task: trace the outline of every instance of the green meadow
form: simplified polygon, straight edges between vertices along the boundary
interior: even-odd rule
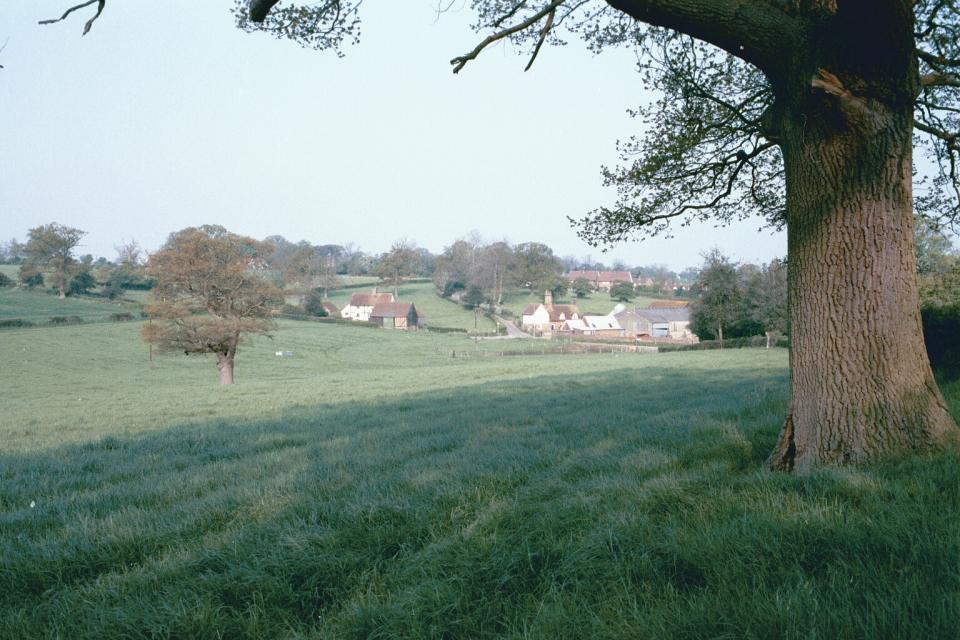
[[[450,358],[450,351],[503,348],[495,341],[474,343],[460,335],[394,332],[363,327],[289,321],[280,323],[273,337],[248,340],[237,357],[237,385],[220,387],[212,358],[154,354],[138,338],[138,322],[2,330],[0,344],[0,638],[956,638],[960,614],[960,457],[954,452],[792,477],[763,470],[787,405],[788,361],[784,350]],[[943,386],[956,415],[960,413],[960,382]]]
[[[40,291],[31,291],[15,287],[0,289],[0,320],[19,318],[34,324],[48,324],[51,317],[65,317],[76,316],[85,321],[107,320],[111,315],[121,313],[131,313],[139,317],[140,307],[127,301],[113,303],[89,296],[69,296],[62,300],[55,295]]]

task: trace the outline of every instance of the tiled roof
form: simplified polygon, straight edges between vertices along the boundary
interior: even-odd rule
[[[533,303],[525,307],[521,315],[533,315],[541,305],[541,303]]]
[[[682,308],[689,307],[689,301],[683,300],[654,300],[649,304],[649,308],[654,309],[663,309]]]
[[[624,311],[615,315],[619,318],[632,317],[645,320],[652,323],[679,322],[689,321],[690,317],[689,308],[684,307],[678,308],[638,309]]]
[[[375,305],[369,317],[407,317],[414,304],[407,302],[384,302]]]
[[[584,316],[583,320],[589,329],[596,330],[620,330],[622,328],[617,320],[614,316]]]
[[[558,304],[551,306],[548,310],[551,321],[560,321],[560,316],[562,313],[565,319],[569,319],[576,315],[580,316],[580,311],[576,305]]]
[[[602,282],[624,282],[633,283],[633,278],[631,273],[627,271],[601,271],[598,275],[598,280]]]
[[[365,294],[360,294],[358,293],[351,296],[350,305],[353,306],[374,306],[381,303],[390,303],[394,301],[393,294],[389,293]]]

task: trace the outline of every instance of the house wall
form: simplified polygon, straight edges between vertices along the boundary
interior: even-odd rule
[[[541,329],[549,328],[550,322],[549,315],[545,308],[541,306],[536,310],[534,314],[527,315],[523,315],[521,322],[522,326],[532,326]]]
[[[591,330],[590,335],[598,337],[607,337],[611,338],[622,337],[624,334],[623,330],[613,329],[602,329],[598,330]]]
[[[346,305],[341,311],[341,317],[356,321],[368,321],[373,308],[372,306],[360,306]]]

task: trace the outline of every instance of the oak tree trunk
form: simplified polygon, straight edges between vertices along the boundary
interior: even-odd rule
[[[787,119],[782,146],[787,179],[788,279],[791,331],[791,397],[789,413],[770,462],[774,469],[803,471],[830,464],[870,462],[894,454],[936,449],[955,437],[958,431],[934,380],[925,349],[918,304],[912,213],[912,110],[909,104],[898,110],[863,102],[831,105],[835,112]]]

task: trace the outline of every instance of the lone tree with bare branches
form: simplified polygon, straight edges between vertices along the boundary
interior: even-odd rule
[[[142,328],[142,338],[162,349],[193,354],[216,354],[221,384],[232,384],[234,380],[234,364],[239,343],[243,334],[265,334],[274,326],[270,316],[271,307],[280,302],[281,292],[263,277],[264,259],[272,249],[269,244],[232,233],[218,225],[207,225],[197,228],[188,228],[172,234],[161,249],[148,257],[147,272],[157,282],[152,292],[153,301],[146,309],[152,320]]]
[[[456,73],[491,45],[504,40],[529,48],[531,65],[546,43],[561,44],[560,28],[583,37],[593,51],[623,45],[638,51],[644,83],[661,91],[661,99],[635,113],[655,125],[647,136],[622,143],[623,166],[604,170],[606,182],[618,190],[618,201],[577,221],[580,235],[595,245],[666,232],[671,222],[713,218],[725,222],[758,214],[774,227],[787,227],[791,341],[791,402],[771,463],[772,468],[799,471],[835,463],[867,463],[891,454],[937,449],[957,440],[959,432],[935,383],[924,349],[918,305],[912,214],[914,205],[926,217],[946,224],[960,217],[958,165],[960,142],[960,0],[471,0],[483,40],[472,50],[450,61]],[[235,0],[239,27],[290,38],[306,46],[337,51],[359,35],[359,0],[324,0],[308,5],[278,4],[278,0]],[[912,163],[915,145],[932,161],[922,166]],[[913,171],[921,188],[914,197]]]

